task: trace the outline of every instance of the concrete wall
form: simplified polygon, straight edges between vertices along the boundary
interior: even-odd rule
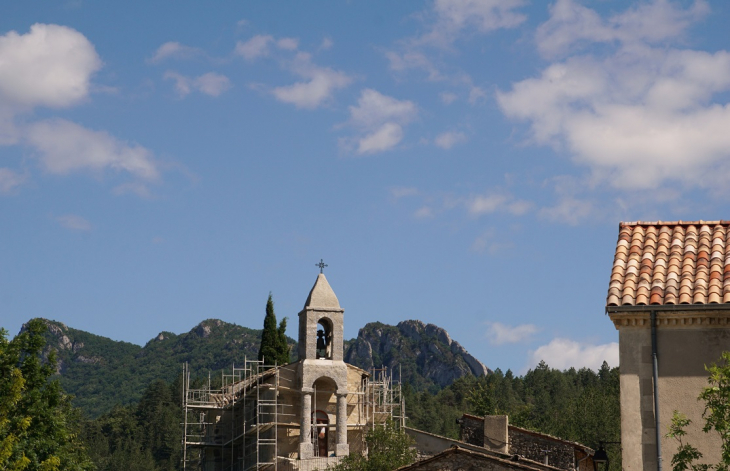
[[[671,460],[679,445],[675,440],[664,438],[668,430],[674,410],[678,410],[688,416],[693,423],[686,429],[688,433],[683,442],[693,444],[704,454],[706,463],[717,463],[720,458],[720,440],[716,433],[706,434],[702,432],[704,404],[696,399],[703,387],[707,386],[707,373],[704,367],[718,361],[722,352],[730,349],[730,327],[727,323],[730,315],[723,312],[674,311],[657,313],[657,339],[659,411],[663,469],[671,469]],[[650,313],[610,314],[619,331],[622,450],[623,467],[628,471],[651,470],[657,469],[651,337]]]

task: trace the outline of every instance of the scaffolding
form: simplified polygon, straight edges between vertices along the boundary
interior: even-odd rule
[[[280,392],[297,392],[292,380],[281,369],[293,369],[294,365],[281,366],[265,364],[261,361],[246,359],[242,368],[233,365],[229,374],[221,373],[220,386],[212,384],[210,374],[206,382],[199,381],[191,387],[190,370],[187,363],[183,365],[182,405],[183,409],[183,470],[216,471],[238,471],[265,470],[288,471],[326,468],[339,460],[331,457],[318,457],[305,463],[280,450],[280,440],[291,437],[290,429],[295,429],[297,437],[301,422],[292,420],[297,416],[295,404],[280,400]],[[369,374],[363,371],[362,380],[356,391],[349,391],[347,399],[348,409],[356,411],[356,421],[348,423],[348,430],[359,431],[354,436],[359,437],[360,443],[350,443],[352,451],[366,452],[365,435],[369,428],[384,425],[390,418],[397,427],[405,426],[405,406],[400,383],[387,368],[371,369]],[[313,444],[317,450],[317,426],[321,427],[314,414],[310,423]],[[334,429],[334,424],[327,424],[328,430]],[[315,405],[316,391],[312,398]]]

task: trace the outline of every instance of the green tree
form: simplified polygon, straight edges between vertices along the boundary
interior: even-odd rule
[[[338,465],[333,468],[334,471],[390,471],[414,462],[416,457],[416,451],[412,448],[413,442],[411,438],[391,420],[380,426],[376,426],[368,431],[366,438],[368,450],[367,457],[357,453],[353,453],[344,458]]]
[[[283,319],[277,329],[277,322],[274,310],[274,305],[271,293],[269,293],[266,308],[266,315],[264,321],[264,326],[258,356],[259,361],[264,361],[268,364],[276,364],[280,365],[289,363],[289,347],[286,341],[285,330],[286,332],[286,318]]]
[[[730,352],[723,352],[721,356],[721,363],[704,367],[709,374],[708,381],[709,385],[703,389],[698,398],[705,403],[703,432],[708,433],[715,432],[719,434],[721,441],[721,459],[719,463],[712,465],[693,463],[702,457],[702,453],[690,444],[684,443],[682,439],[686,434],[683,429],[692,422],[678,411],[674,411],[674,416],[667,437],[676,439],[679,443],[677,453],[673,456],[672,463],[674,471],[716,469],[720,471],[727,471],[730,467]]]
[[[29,322],[21,333],[11,341],[6,340],[7,332],[0,328],[0,469],[53,471],[60,470],[88,470],[93,466],[78,436],[78,428],[81,418],[79,412],[71,407],[70,397],[64,394],[57,380],[49,381],[49,377],[55,372],[55,354],[51,351],[45,363],[40,359],[45,342],[44,336],[47,326],[42,320],[35,319]]]

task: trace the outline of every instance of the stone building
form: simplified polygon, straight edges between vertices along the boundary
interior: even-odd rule
[[[494,454],[479,452],[455,445],[439,453],[410,465],[398,468],[398,471],[558,471],[558,468],[532,461],[520,459],[519,456],[499,456]]]
[[[188,371],[185,375],[184,468],[208,471],[261,469],[298,470],[325,469],[350,452],[364,452],[364,436],[367,428],[375,426],[392,417],[403,420],[398,414],[402,407],[399,385],[385,373],[375,376],[343,361],[344,311],[325,276],[320,273],[299,315],[298,361],[287,365],[267,365],[263,362],[247,360],[243,366],[232,368],[231,373],[222,375],[221,388],[192,388]]]
[[[563,470],[579,470],[586,471],[594,469],[592,458],[595,451],[584,445],[519,427],[509,424],[508,415],[498,415],[482,417],[464,414],[460,420],[460,429],[461,441],[469,444],[483,447],[491,451],[502,453],[511,456],[517,455],[525,459]]]
[[[681,222],[641,222],[621,223],[607,298],[606,311],[619,333],[622,461],[624,469],[631,471],[658,469],[660,458],[664,469],[671,468],[671,459],[677,448],[677,441],[665,438],[674,410],[680,411],[693,421],[684,442],[694,444],[705,456],[706,463],[718,463],[720,458],[720,440],[716,434],[702,433],[704,405],[696,399],[707,382],[706,366],[718,361],[722,352],[730,349],[730,221]]]

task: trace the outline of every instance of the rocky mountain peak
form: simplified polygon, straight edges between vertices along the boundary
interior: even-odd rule
[[[433,324],[426,324],[418,320],[405,320],[395,326],[379,323],[371,323],[360,329],[357,338],[350,342],[345,354],[345,361],[365,369],[384,366],[393,369],[401,369],[403,382],[408,382],[418,388],[444,387],[460,377],[467,375],[482,376],[491,372],[485,365],[466,351],[459,343],[452,340],[446,330]]]

